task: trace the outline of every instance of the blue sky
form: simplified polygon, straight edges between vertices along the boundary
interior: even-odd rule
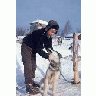
[[[48,21],[51,20],[55,20],[59,23],[60,27],[60,29],[63,29],[65,25],[66,21],[68,21],[69,19],[72,29],[72,31],[78,31],[76,30],[81,28],[81,0],[16,0],[16,27],[25,27],[29,28],[30,24],[29,26],[29,23],[35,20],[40,19]]]

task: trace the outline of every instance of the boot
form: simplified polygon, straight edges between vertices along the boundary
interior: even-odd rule
[[[32,85],[33,87],[37,87],[40,88],[40,85],[35,83],[34,80],[34,78],[32,78]]]
[[[26,84],[26,92],[31,92],[33,90],[31,88],[32,84]]]
[[[35,83],[34,81],[32,85],[33,87],[37,87],[40,88],[40,85]]]
[[[33,84],[26,84],[26,93],[33,94],[34,95],[40,93],[39,88],[38,87],[34,87]]]

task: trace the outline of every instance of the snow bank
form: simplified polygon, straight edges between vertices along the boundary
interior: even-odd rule
[[[73,79],[73,62],[71,61],[72,57],[72,55],[71,50],[68,50],[68,49],[70,45],[73,41],[72,39],[70,40],[63,40],[63,42],[61,46],[60,45],[58,46],[56,42],[53,39],[54,44],[53,42],[53,49],[59,52],[64,57],[66,57],[65,59],[63,58],[61,60],[61,71],[63,75],[64,75],[66,79],[70,80]],[[24,67],[22,62],[21,51],[21,44],[17,43],[16,44],[16,90],[17,88],[16,92],[17,96],[25,96],[26,91],[25,93],[24,75]],[[58,82],[57,95],[58,96],[80,96],[81,92],[81,87],[79,86],[80,87],[73,86],[70,84],[65,82],[63,78],[60,78]],[[49,61],[48,60],[43,58],[38,54],[36,54],[36,64],[37,64],[35,81],[38,83],[40,83],[41,80],[45,77],[46,71],[49,65]],[[81,62],[82,61],[78,62],[79,78],[81,78]],[[81,47],[79,47],[79,55],[81,55]],[[81,44],[81,41],[79,41],[79,44]]]

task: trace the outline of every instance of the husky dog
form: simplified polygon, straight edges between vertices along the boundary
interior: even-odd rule
[[[50,55],[49,56],[50,60],[49,61],[50,63],[46,73],[44,85],[44,92],[43,96],[47,96],[48,91],[49,87],[49,83],[51,85],[53,90],[52,91],[53,96],[57,96],[56,95],[55,91],[56,93],[57,81],[58,80],[60,73],[60,58],[62,58],[61,54],[57,52],[52,50],[48,50]]]

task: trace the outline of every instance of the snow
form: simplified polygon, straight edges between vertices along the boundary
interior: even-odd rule
[[[39,22],[37,23],[48,25],[48,22],[46,21],[41,20],[37,20],[32,22],[33,23]]]
[[[57,44],[56,40],[53,40],[53,46],[54,50],[59,51],[57,52],[61,53],[64,58],[63,58],[59,61],[61,61],[61,71],[64,76],[67,80],[72,81],[73,77],[74,79],[73,72],[73,62],[71,61],[72,57],[72,55],[71,50],[69,50],[67,49],[71,46],[70,45],[73,41],[73,39],[69,39],[71,40],[63,40],[62,44],[60,45],[62,46],[58,45]],[[24,67],[22,62],[21,51],[21,45],[20,43],[16,43],[16,96],[25,96],[26,92],[25,90],[24,77]],[[57,96],[81,96],[81,83],[79,84],[73,84],[65,81],[63,77],[61,75],[58,81],[57,92]],[[48,68],[49,62],[48,60],[43,58],[40,56],[38,55],[40,54],[36,54],[36,65],[37,63],[36,73],[35,73],[36,75],[35,79],[36,83],[40,83],[41,81],[45,76],[47,68]],[[79,78],[81,81],[81,61],[79,61],[78,64],[78,70]],[[78,49],[79,49],[78,55],[81,56],[81,42],[82,41],[78,40],[79,45],[80,45]],[[51,92],[50,94],[47,96],[51,96]],[[40,96],[42,96],[41,94]],[[43,91],[42,92],[43,94]]]

